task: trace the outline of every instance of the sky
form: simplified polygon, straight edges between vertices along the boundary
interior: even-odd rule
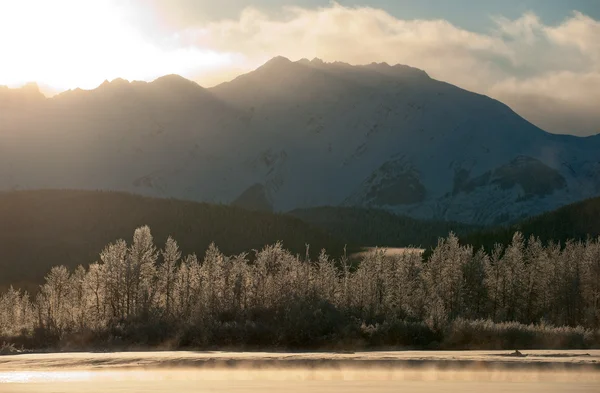
[[[293,60],[318,57],[326,61],[342,61],[354,64],[381,62],[405,64],[423,69],[432,77],[503,101],[521,115],[547,131],[583,135],[600,134],[600,0],[340,0],[336,2],[322,0],[0,0],[0,84],[14,87],[36,81],[47,95],[74,88],[93,89],[104,81],[119,78],[130,80],[152,80],[163,75],[176,73],[209,87],[256,68],[274,56],[282,55]]]

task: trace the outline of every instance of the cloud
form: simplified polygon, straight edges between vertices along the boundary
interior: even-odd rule
[[[600,37],[600,22],[578,12],[575,12],[573,17],[569,19],[562,24],[556,27],[549,27],[545,28],[546,33],[550,39],[559,44],[566,45],[573,45],[577,47],[584,53],[588,54],[594,62],[596,71],[600,71],[600,40],[597,38]]]
[[[433,77],[501,100],[532,122],[551,132],[586,135],[600,132],[600,112],[596,109],[600,94],[600,22],[576,11],[559,24],[547,25],[531,11],[514,20],[498,16],[490,19],[490,30],[485,33],[468,31],[441,19],[430,20],[402,19],[374,7],[348,7],[335,3],[318,8],[286,7],[266,10],[248,7],[233,19],[210,20],[207,10],[231,7],[239,1],[179,0],[99,0],[82,2],[77,0],[0,0],[0,15],[11,15],[0,22],[0,83],[16,83],[34,80],[56,87],[95,87],[105,79],[120,77],[128,79],[151,79],[162,74],[179,73],[208,87],[256,68],[274,56],[283,55],[293,60],[318,57],[326,61],[342,61],[354,64],[381,62],[405,64],[423,69]]]
[[[326,61],[343,61],[355,64],[375,62],[401,63],[424,69],[433,77],[504,101],[527,118],[549,131],[585,135],[600,132],[600,116],[592,103],[597,103],[600,92],[600,22],[576,12],[558,26],[546,26],[534,13],[527,13],[515,20],[498,17],[490,20],[490,31],[485,34],[468,31],[443,20],[408,20],[397,18],[380,9],[365,7],[347,7],[333,3],[327,7],[308,9],[297,7],[286,7],[281,14],[274,16],[253,8],[246,8],[237,19],[222,20],[198,26],[187,26],[181,33],[181,43],[220,52],[237,53],[242,61],[240,68],[250,70],[276,55],[281,55],[294,59],[318,57]]]

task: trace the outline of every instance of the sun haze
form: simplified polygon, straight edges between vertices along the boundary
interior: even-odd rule
[[[125,18],[132,11],[114,0],[102,1],[56,0],[50,1],[26,0],[12,1],[1,0],[0,5],[0,48],[2,52],[2,63],[0,67],[0,85],[19,86],[32,81],[38,82],[48,92],[77,88],[94,88],[106,80],[121,78],[132,80],[146,80],[173,73],[189,76],[192,70],[196,72],[226,65],[230,60],[228,56],[195,48],[184,48],[166,49],[147,41]]]
[[[598,0],[59,0],[0,0],[0,393],[142,391],[300,392],[389,393],[393,391],[580,392],[600,392],[600,4]]]
[[[295,61],[317,57],[327,62],[341,61],[356,65],[377,62],[408,65],[426,71],[431,77],[502,101],[528,120],[547,131],[579,135],[591,135],[599,132],[600,116],[596,108],[600,95],[600,9],[594,1],[578,0],[567,2],[534,0],[476,1],[467,0],[418,2],[395,0],[332,1],[328,0],[223,0],[219,2],[204,0],[0,0],[0,84],[15,87],[36,81],[46,96],[73,88],[93,89],[104,81],[118,78],[149,81],[167,74],[179,74],[208,88],[255,69],[273,57],[281,55]]]

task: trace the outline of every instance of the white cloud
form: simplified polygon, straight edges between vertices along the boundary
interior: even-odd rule
[[[406,64],[423,69],[433,77],[504,101],[525,117],[549,131],[588,134],[600,132],[600,114],[596,107],[600,97],[600,22],[576,11],[558,25],[547,26],[534,13],[527,13],[515,20],[498,17],[491,19],[489,33],[470,32],[443,20],[412,20],[395,17],[380,9],[365,7],[347,7],[334,3],[326,7],[311,9],[289,6],[271,14],[254,8],[246,8],[237,19],[202,22],[194,15],[202,9],[195,0],[162,1],[158,0],[99,0],[82,2],[77,0],[0,0],[0,83],[36,81],[57,87],[94,87],[103,80],[121,77],[128,79],[151,79],[162,74],[177,73],[194,78],[201,84],[210,86],[257,67],[274,56],[283,55],[293,60],[318,57],[326,61],[343,61],[354,64],[381,62]],[[183,13],[175,4],[186,4],[190,15]],[[153,12],[152,4],[162,4]]]
[[[249,70],[278,54],[294,59],[319,57],[326,61],[343,61],[356,64],[375,62],[401,63],[425,69],[431,76],[505,101],[517,111],[549,131],[588,134],[600,131],[600,116],[588,103],[599,101],[600,84],[600,22],[576,12],[558,26],[546,26],[534,13],[527,13],[515,20],[498,17],[491,20],[490,32],[486,34],[471,32],[453,25],[444,20],[406,20],[397,18],[379,9],[364,7],[350,8],[334,3],[327,7],[315,9],[292,7],[285,8],[283,16],[275,17],[253,8],[245,9],[238,19],[218,21],[194,28],[187,28],[183,34],[186,43],[213,50],[238,53],[244,60],[240,67]],[[565,129],[564,113],[556,114],[556,102],[567,102],[569,107],[580,105],[572,117],[573,125]]]
[[[571,45],[577,46],[581,51],[589,56],[594,62],[595,69],[600,71],[600,22],[578,12],[575,12],[573,16],[562,24],[555,27],[547,27],[544,29],[549,38],[555,42],[566,46]]]

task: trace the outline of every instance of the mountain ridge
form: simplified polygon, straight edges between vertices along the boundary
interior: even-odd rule
[[[326,62],[319,58],[314,58],[311,60],[304,58],[297,61],[293,61],[286,57],[282,56],[275,56],[253,71],[239,75],[228,81],[222,82],[212,87],[205,87],[190,79],[188,79],[178,74],[167,74],[157,77],[150,81],[133,79],[129,80],[124,78],[118,77],[111,80],[106,79],[100,84],[94,88],[86,89],[78,87],[62,91],[50,97],[44,95],[36,82],[29,82],[19,87],[11,88],[5,85],[0,85],[0,89],[15,93],[25,89],[40,92],[45,98],[50,99],[65,93],[72,92],[90,92],[95,91],[101,88],[118,85],[149,85],[166,80],[180,80],[207,90],[213,89],[225,84],[232,82],[238,78],[256,71],[274,66],[288,65],[292,64],[316,66],[330,66],[351,68],[357,67],[377,69],[410,70],[429,77],[425,71],[417,68],[402,64],[397,64],[391,65],[385,62],[378,63],[376,62],[355,65],[345,62],[336,61],[334,62]]]
[[[509,106],[491,98],[431,78],[423,71],[408,66],[376,64],[362,66],[276,58],[251,72],[209,89],[177,76],[166,76],[151,82],[110,82],[105,89],[70,91],[18,111],[0,113],[0,124],[5,124],[4,149],[0,145],[0,189],[60,188],[111,189],[152,196],[173,197],[215,203],[232,203],[256,186],[262,207],[280,212],[325,205],[378,208],[416,218],[455,221],[481,225],[506,223],[600,194],[600,162],[596,157],[600,147],[600,137],[583,138],[547,133],[516,114]]]

